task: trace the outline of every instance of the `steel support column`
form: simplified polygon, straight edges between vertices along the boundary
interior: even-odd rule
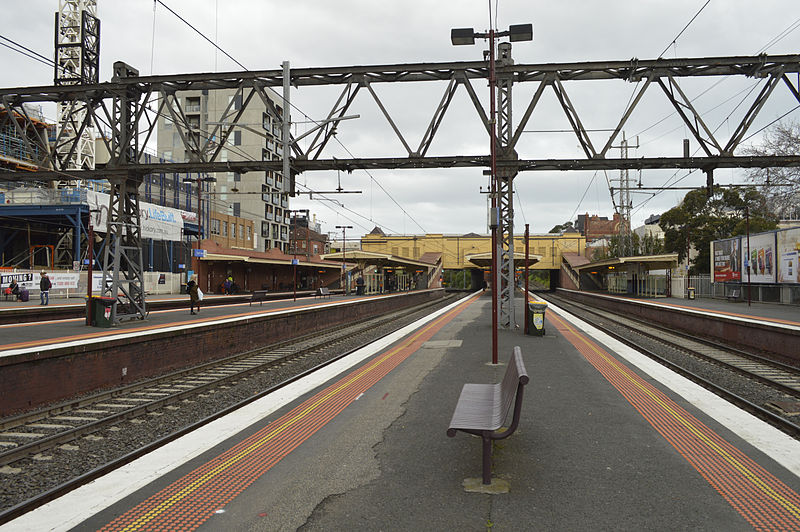
[[[101,294],[115,299],[111,311],[110,321],[115,324],[127,319],[145,319],[146,313],[140,207],[138,190],[143,180],[143,174],[128,171],[126,176],[112,179],[109,202],[108,223],[104,246]],[[115,95],[113,103],[113,113],[110,168],[138,163],[140,153],[137,135],[137,115],[142,112],[141,94],[132,87]],[[119,61],[113,66],[116,80],[138,75],[138,71]]]
[[[512,117],[512,92],[513,76],[511,72],[505,72],[504,67],[512,66],[511,44],[506,42],[498,44],[497,71],[497,124],[498,128],[497,143],[498,162],[501,163],[496,176],[499,219],[497,250],[499,277],[499,308],[498,325],[503,328],[510,329],[516,328],[515,309],[514,220],[513,197],[513,181],[518,172],[512,163],[518,158],[512,146],[514,131]]]

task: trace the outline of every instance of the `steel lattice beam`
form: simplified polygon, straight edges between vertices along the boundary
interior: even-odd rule
[[[64,138],[59,138],[57,154],[51,154],[46,139],[32,149],[44,154],[37,173],[0,170],[0,181],[41,181],[45,179],[110,179],[118,189],[119,224],[139,223],[130,209],[137,199],[129,186],[146,174],[156,172],[285,171],[284,161],[220,161],[222,147],[236,127],[249,127],[239,122],[250,102],[263,101],[273,119],[282,120],[281,114],[265,92],[290,85],[296,88],[341,85],[343,90],[305,149],[297,139],[290,139],[290,176],[306,171],[331,170],[480,167],[490,166],[489,155],[426,157],[457,91],[463,87],[487,133],[491,136],[491,119],[473,85],[473,80],[488,80],[491,65],[485,61],[315,68],[139,77],[137,71],[118,62],[112,82],[76,85],[0,89],[0,101],[17,130],[26,130],[33,125],[22,104],[46,102],[85,102],[77,107],[86,114],[71,123],[76,132],[91,126],[112,131],[110,139],[103,139],[112,158],[100,169],[66,169],[65,163],[79,149]],[[522,171],[700,168],[710,176],[715,168],[800,166],[800,157],[740,157],[734,153],[768,99],[782,82],[800,103],[800,92],[788,76],[800,73],[800,55],[699,58],[541,64],[513,64],[508,47],[495,62],[498,89],[498,207],[502,217],[500,233],[502,288],[507,306],[502,318],[505,326],[513,326],[513,178]],[[700,157],[657,157],[637,159],[607,158],[608,151],[648,89],[655,83],[698,140],[706,156]],[[682,78],[740,75],[760,80],[761,88],[727,142],[716,137],[679,85]],[[404,151],[398,157],[333,159],[324,154],[355,99],[361,93],[371,96],[397,136]],[[524,128],[547,90],[554,92],[586,157],[582,158],[517,160],[516,150]],[[639,84],[610,136],[597,151],[566,88],[575,81],[619,80]],[[398,126],[374,88],[380,83],[440,82],[447,85],[418,146]],[[235,89],[243,104],[237,109],[229,108],[225,119],[212,132],[199,132],[186,118],[176,94],[181,91]],[[142,164],[143,148],[156,130],[158,116],[170,117],[191,156],[188,163]],[[130,300],[143,302],[134,311],[143,318],[145,310],[135,254],[125,257],[126,249],[137,246],[138,230],[116,235],[115,239],[130,238],[113,257],[113,275],[118,275],[122,262],[133,267],[125,282],[135,285],[126,294]],[[512,85],[530,82],[539,84],[516,128],[511,117]],[[628,98],[627,89],[619,98]]]

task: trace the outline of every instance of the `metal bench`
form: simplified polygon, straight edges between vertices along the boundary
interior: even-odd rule
[[[331,294],[330,290],[326,287],[321,287],[316,290],[316,291],[314,295],[316,299],[316,297],[326,297],[330,298]]]
[[[482,480],[485,485],[491,484],[491,467],[492,441],[507,438],[515,431],[519,423],[521,411],[524,385],[530,382],[523,361],[520,348],[515,346],[502,382],[497,384],[464,384],[447,432],[448,437],[454,437],[458,431],[480,436],[482,440]],[[509,412],[512,402],[514,403],[513,417],[510,425],[504,430],[500,430]]]
[[[730,301],[737,301],[740,299],[740,295],[741,293],[740,289],[734,289],[727,295],[727,299]]]
[[[267,300],[267,296],[268,292],[267,290],[257,290],[252,293],[251,298],[248,305],[252,305],[253,302],[259,302],[263,306],[263,301]]]

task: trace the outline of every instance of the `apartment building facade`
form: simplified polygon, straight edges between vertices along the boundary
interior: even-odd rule
[[[290,226],[288,197],[282,193],[283,177],[281,172],[266,171],[241,174],[234,172],[221,172],[209,175],[217,180],[202,191],[204,208],[210,207],[208,216],[204,216],[204,223],[211,226],[209,230],[204,230],[204,237],[222,241],[223,221],[230,229],[231,217],[246,220],[251,223],[233,222],[238,233],[244,227],[246,243],[248,227],[252,224],[250,244],[254,250],[261,251],[276,249],[286,252],[289,248]],[[279,160],[281,147],[281,122],[271,117],[263,103],[254,97],[237,122],[247,127],[235,128],[220,153],[220,161],[261,160]],[[185,115],[190,132],[205,141],[218,124],[225,122],[225,112],[238,112],[242,107],[241,94],[234,89],[204,91],[184,91],[177,94],[182,111]],[[179,129],[168,116],[161,115],[158,120],[158,150],[161,157],[178,162],[190,160]],[[282,110],[282,102],[276,94],[271,94],[277,108]],[[236,241],[241,241],[237,233]]]

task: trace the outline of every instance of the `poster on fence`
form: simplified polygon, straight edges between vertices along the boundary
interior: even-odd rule
[[[713,251],[713,272],[714,282],[737,281],[741,280],[741,274],[740,237],[730,239],[715,241],[712,243]]]
[[[18,284],[25,287],[29,290],[38,290],[40,285],[41,276],[41,272],[20,272],[18,273],[10,273],[0,275],[0,288],[4,288],[8,286],[13,278]],[[47,272],[51,282],[51,290],[77,290],[80,276],[78,272]]]
[[[778,282],[783,283],[800,283],[800,273],[798,270],[798,261],[800,258],[800,228],[794,228],[777,232],[777,244],[778,270]]]
[[[151,204],[144,202],[140,202],[141,237],[164,241],[180,241],[183,235],[184,217],[181,210]],[[92,216],[92,223],[95,231],[99,233],[105,233],[107,229],[109,201],[109,195],[88,190],[87,198]]]
[[[777,272],[777,258],[775,246],[775,232],[758,234],[749,236],[749,250],[748,247],[748,237],[742,237],[743,256],[742,281],[749,281],[755,283],[775,283]]]

